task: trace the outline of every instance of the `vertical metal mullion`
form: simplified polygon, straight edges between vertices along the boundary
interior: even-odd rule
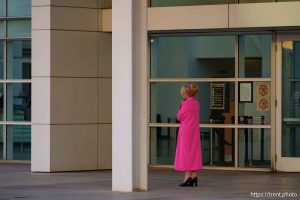
[[[6,123],[6,95],[7,97],[6,92],[6,83],[4,82],[2,86],[3,88],[3,122],[4,122],[3,126],[2,130],[3,128],[3,159],[6,160],[7,160],[7,140]],[[4,51],[4,68],[5,70],[6,62],[6,51]],[[3,42],[6,43],[6,42],[7,41]],[[5,48],[4,48],[5,50],[7,49]]]
[[[148,134],[148,144],[147,142],[148,150],[148,158],[147,159],[148,165],[149,165],[153,164],[151,162],[151,151],[152,153],[151,144],[151,128],[148,124],[147,128]]]
[[[4,121],[3,128],[3,159],[6,160],[7,160],[7,141],[6,122],[6,84],[6,75],[7,57],[7,41],[8,40],[4,39],[3,48],[4,55],[3,56],[3,79],[4,81],[2,86],[3,88],[3,123]],[[4,38],[7,38],[7,20],[4,20]],[[4,1],[5,11],[5,16],[7,16],[7,1]]]
[[[239,90],[238,84],[239,72],[238,68],[239,64],[239,35],[236,36],[235,53],[235,100],[235,126],[236,126],[234,130],[235,144],[235,153],[234,151],[235,157],[235,164],[234,162],[235,168],[238,168],[238,132],[238,127],[237,129],[238,123],[238,114],[239,116],[238,107],[239,97],[239,93],[238,88]]]
[[[7,139],[6,124],[7,120],[6,122],[6,97],[7,97],[6,93],[7,89],[5,81],[3,84],[3,122],[4,122],[3,126],[3,130],[4,146],[3,144],[4,150],[4,160],[7,160]],[[5,68],[5,65],[4,66]]]
[[[277,116],[277,111],[278,107],[276,106],[282,106],[280,105],[276,105],[277,103],[277,94],[276,86],[277,66],[276,60],[277,52],[277,47],[276,49],[277,41],[276,34],[274,31],[272,34],[272,42],[271,47],[272,50],[271,57],[271,103],[271,150],[270,148],[271,155],[271,170],[275,171],[276,169],[276,132],[282,130],[276,130],[276,119],[281,116]],[[281,94],[281,90],[280,93],[278,94]]]
[[[148,165],[152,164],[151,163],[151,128],[149,125],[149,124],[151,121],[151,85],[150,78],[151,80],[151,36],[150,38],[148,34],[148,55],[147,60],[148,58],[147,67],[147,89],[147,118],[148,142],[147,141],[148,149]],[[149,4],[150,4],[150,0],[149,0]]]
[[[3,159],[6,160],[7,160],[7,137],[6,118],[6,97],[7,97],[6,93],[7,89],[6,82],[6,76],[7,58],[7,21],[5,18],[4,23],[4,45],[3,65],[3,81],[4,79],[3,86],[3,123],[4,121],[3,128]],[[8,12],[7,7],[7,1],[8,0],[4,1],[5,12],[5,16],[7,16]]]
[[[6,127],[5,123],[2,128],[3,132],[3,160],[7,160],[7,146],[6,148],[7,144],[6,146],[7,140]]]
[[[4,60],[3,65],[3,75],[4,85],[6,82],[7,78],[6,74],[7,68],[6,70],[7,66],[7,42],[8,42],[5,38],[4,43],[4,51],[3,62]],[[6,21],[4,21],[5,29],[4,28],[5,36],[6,38],[6,33],[7,33],[6,29],[7,25],[6,27],[7,24]]]

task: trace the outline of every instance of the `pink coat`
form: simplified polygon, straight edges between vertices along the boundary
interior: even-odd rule
[[[175,170],[180,171],[196,171],[202,169],[202,155],[200,139],[199,116],[200,111],[200,107],[198,102],[195,97],[189,97],[179,106],[179,110],[177,114],[177,118],[180,122],[180,125],[177,142],[175,162],[174,167],[175,165]]]

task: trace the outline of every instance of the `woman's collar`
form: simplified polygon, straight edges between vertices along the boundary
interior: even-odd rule
[[[188,97],[186,100],[196,99],[196,97],[194,96],[190,96],[192,97]]]

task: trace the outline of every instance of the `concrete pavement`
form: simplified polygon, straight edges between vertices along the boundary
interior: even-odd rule
[[[72,172],[64,173],[30,173],[30,164],[4,164],[0,163],[0,200],[7,199],[32,199],[41,200],[46,199],[71,200],[87,200],[91,199],[104,200],[112,199],[137,200],[147,199],[160,200],[182,200],[203,199],[207,200],[212,199],[260,199],[251,196],[251,192],[261,193],[270,192],[280,193],[290,192],[297,193],[298,197],[289,199],[300,199],[300,173],[281,173],[259,172],[206,171],[202,171],[199,175],[199,186],[191,188],[181,188],[177,186],[182,178],[182,174],[171,170],[167,170],[149,169],[149,192],[144,192],[124,193],[111,191],[111,171]],[[287,199],[285,198],[261,198],[264,199]]]

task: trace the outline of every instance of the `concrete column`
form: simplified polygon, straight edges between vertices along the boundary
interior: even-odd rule
[[[113,191],[123,191],[130,192],[136,189],[147,190],[147,151],[148,145],[147,140],[148,136],[147,129],[147,117],[146,113],[147,109],[147,28],[146,26],[147,0],[112,0],[113,11],[112,18],[112,50],[113,54],[112,69],[112,98],[112,113],[113,125],[112,129],[113,135],[113,156],[112,160],[113,166],[113,172],[112,187]]]
[[[111,58],[111,36],[101,34],[101,13],[100,0],[75,1],[51,0],[33,0],[32,32],[32,47],[33,51],[32,68],[32,171],[46,172],[61,171],[111,169],[111,74],[109,76],[110,62],[106,60]],[[106,49],[101,46],[106,44]]]

